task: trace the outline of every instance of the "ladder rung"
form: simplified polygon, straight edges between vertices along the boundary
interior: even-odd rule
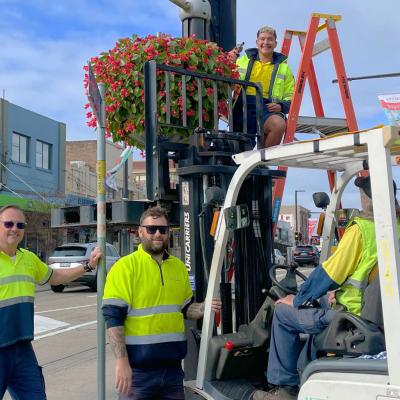
[[[326,38],[315,44],[313,50],[312,55],[313,57],[317,55],[322,53],[327,50],[331,48],[329,38]]]
[[[296,128],[296,133],[315,133],[316,130],[325,135],[330,135],[341,132],[348,132],[348,127],[347,122],[345,118],[335,118],[319,117],[299,116]]]

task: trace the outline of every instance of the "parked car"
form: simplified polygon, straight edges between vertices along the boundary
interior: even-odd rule
[[[74,267],[78,266],[82,262],[89,260],[89,257],[92,251],[97,245],[97,243],[69,243],[56,247],[49,259],[48,265],[53,269],[60,269]],[[61,285],[51,286],[52,290],[58,293],[63,291],[66,286],[76,286],[83,285],[88,286],[95,291],[97,290],[97,269],[90,272],[85,272],[82,276],[71,282]],[[119,258],[118,252],[112,244],[106,243],[106,271],[108,272],[112,266]]]
[[[274,249],[274,253],[275,263],[277,265],[285,265],[286,263],[286,259],[282,254],[279,249]]]
[[[311,245],[298,245],[294,250],[293,254],[293,258],[295,262],[296,262],[300,265],[307,264],[311,264],[315,266],[319,264],[319,254],[318,250],[315,246]]]

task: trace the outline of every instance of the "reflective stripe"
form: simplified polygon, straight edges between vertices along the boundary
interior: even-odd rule
[[[43,285],[49,281],[54,271],[49,267],[48,271],[45,277],[37,284],[42,285]]]
[[[364,291],[366,288],[368,284],[368,280],[360,281],[353,279],[350,278],[345,281],[344,285],[348,285],[353,286],[353,287],[362,291]]]
[[[24,303],[34,303],[34,297],[32,296],[20,296],[22,297],[17,297],[0,301],[0,308],[2,308],[17,304]]]
[[[124,301],[120,299],[114,298],[110,298],[108,299],[103,299],[102,304],[102,306],[109,305],[111,305],[121,307],[128,307],[129,309],[129,305]]]
[[[188,304],[191,302],[193,296],[191,297],[186,300],[185,301],[183,304],[182,308],[183,308]]]
[[[158,306],[150,307],[146,308],[134,309],[129,310],[128,315],[129,316],[134,317],[147,316],[159,314],[171,313],[176,312],[180,312],[181,310],[181,306],[179,305],[162,305]]]
[[[277,74],[277,78],[284,80],[286,77],[286,75],[282,74]]]
[[[184,333],[168,333],[166,334],[149,335],[139,336],[126,336],[125,341],[127,345],[136,345],[153,344],[169,342],[183,341],[187,340]]]
[[[29,282],[34,283],[34,279],[30,276],[26,275],[12,275],[5,278],[0,279],[0,285],[3,285],[16,282]]]

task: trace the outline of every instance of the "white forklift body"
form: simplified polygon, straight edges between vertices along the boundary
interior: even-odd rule
[[[400,154],[400,128],[392,127],[385,127],[368,131],[342,134],[327,138],[294,143],[241,153],[232,157],[239,166],[230,183],[218,225],[214,252],[210,271],[202,333],[196,382],[187,382],[187,386],[207,399],[215,399],[207,389],[207,376],[206,367],[209,354],[209,342],[213,332],[214,314],[211,309],[211,299],[218,295],[219,281],[229,235],[223,211],[235,205],[241,185],[251,171],[259,165],[296,167],[336,171],[339,175],[327,209],[323,234],[323,246],[321,254],[321,262],[327,258],[334,238],[335,220],[335,212],[339,207],[341,196],[346,185],[356,174],[368,165],[370,174],[377,246],[387,359],[383,360],[348,358],[337,359],[330,361],[326,359],[313,361],[302,375],[302,384],[298,399],[307,400],[334,399],[371,400],[400,398],[400,304],[399,289],[400,269],[399,246],[392,180],[392,158]]]

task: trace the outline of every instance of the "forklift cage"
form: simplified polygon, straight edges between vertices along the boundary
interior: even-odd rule
[[[204,123],[202,110],[203,106],[203,97],[202,92],[206,80],[210,82],[213,92],[213,126],[212,131],[218,133],[220,117],[218,110],[218,93],[217,89],[219,84],[225,84],[227,92],[227,114],[228,132],[233,133],[233,109],[234,105],[233,90],[234,85],[240,87],[243,104],[243,132],[237,132],[238,136],[250,136],[247,132],[247,105],[246,92],[247,88],[254,88],[256,92],[256,107],[257,129],[256,135],[258,147],[262,133],[262,89],[259,84],[215,75],[194,72],[184,69],[163,64],[158,64],[154,61],[147,61],[144,67],[145,89],[145,139],[146,161],[146,181],[147,199],[151,201],[162,200],[177,200],[177,191],[171,191],[168,186],[168,152],[174,152],[187,147],[181,139],[176,140],[160,135],[160,127],[192,130],[204,128]],[[171,81],[174,75],[180,76],[181,84],[180,94],[182,101],[181,125],[171,124]],[[199,122],[198,126],[188,126],[186,105],[187,95],[186,84],[190,78],[194,78],[197,84],[197,108],[196,113]],[[160,72],[164,72],[166,102],[165,117],[165,123],[160,123],[158,119],[160,111],[157,105],[157,100],[159,92],[157,85],[157,76]]]

